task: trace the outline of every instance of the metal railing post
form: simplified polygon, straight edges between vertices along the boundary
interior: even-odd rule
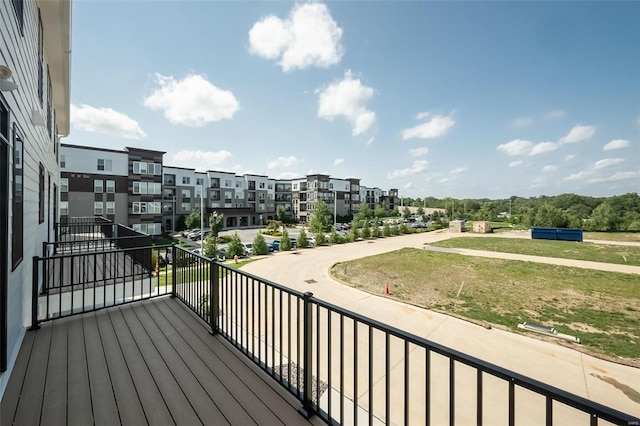
[[[177,254],[176,246],[172,244],[171,250],[172,248],[172,283],[171,298],[175,298],[177,294],[176,286],[177,280]]]
[[[32,258],[32,301],[31,324],[28,330],[36,330],[40,328],[38,321],[37,315],[38,301],[38,293],[39,289],[38,287],[39,267],[38,263],[39,259],[37,255]]]
[[[211,332],[212,335],[218,334],[219,329],[219,280],[219,264],[214,260],[209,260],[210,272],[209,305]]]
[[[312,327],[312,306],[311,299],[314,293],[306,292],[303,296],[304,327],[303,332],[303,348],[304,356],[302,360],[303,380],[303,404],[298,411],[307,419],[316,414],[313,408],[312,393],[312,343],[313,332]]]

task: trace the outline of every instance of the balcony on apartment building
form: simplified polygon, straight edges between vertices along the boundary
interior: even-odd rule
[[[143,235],[120,235],[127,232],[103,220],[60,229],[60,236],[46,247],[47,256],[33,258],[32,331],[28,331],[0,406],[1,425],[62,424],[320,424],[506,424],[525,423],[550,424],[636,424],[637,418],[563,391],[317,299],[310,292],[302,293],[171,245],[152,247]]]

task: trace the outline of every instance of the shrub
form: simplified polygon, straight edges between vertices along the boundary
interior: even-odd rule
[[[308,248],[309,246],[309,241],[308,239],[304,228],[302,228],[299,234],[297,242],[298,247],[303,248]]]
[[[320,232],[315,234],[316,241],[316,245],[318,246],[326,244],[326,240],[325,236],[323,232]]]
[[[340,236],[335,229],[334,227],[331,231],[330,235],[329,240],[330,243],[335,244],[340,242]]]
[[[281,238],[280,245],[280,251],[290,251],[292,248],[292,244],[287,230],[285,228]]]
[[[262,234],[258,233],[254,239],[253,242],[252,248],[253,254],[258,255],[265,255],[269,253],[269,250],[265,240]]]
[[[244,248],[239,237],[236,232],[231,238],[227,250],[227,258],[233,258],[236,256],[240,257],[244,255]]]
[[[383,229],[383,235],[384,237],[388,237],[391,236],[391,232],[390,227],[388,223],[385,223]]]

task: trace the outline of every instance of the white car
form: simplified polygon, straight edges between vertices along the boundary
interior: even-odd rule
[[[244,248],[244,255],[246,256],[253,255],[252,243],[250,242],[242,242],[242,244]]]

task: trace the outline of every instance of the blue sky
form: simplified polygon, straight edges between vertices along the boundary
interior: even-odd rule
[[[496,198],[574,193],[603,196],[640,191],[640,2],[482,2],[352,1],[338,2],[90,1],[76,0],[73,4],[72,79],[72,131],[65,143],[120,149],[129,146],[166,151],[165,165],[261,174],[279,178],[299,177],[309,173],[327,173],[339,178],[360,177],[362,185],[400,189],[400,196]]]

